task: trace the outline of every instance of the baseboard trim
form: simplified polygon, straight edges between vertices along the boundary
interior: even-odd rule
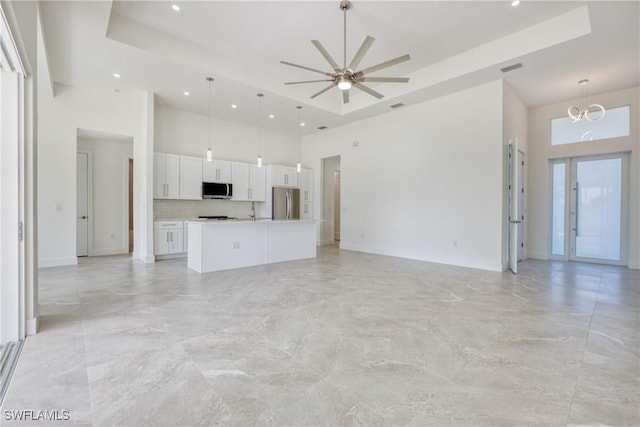
[[[474,259],[459,257],[445,257],[437,255],[424,253],[419,253],[404,251],[388,248],[373,247],[348,243],[341,240],[340,247],[342,249],[388,256],[403,258],[448,265],[492,271],[500,272],[504,271],[502,267],[502,261],[494,263],[484,260]]]
[[[527,256],[527,258],[530,258],[540,260],[548,260],[549,258],[547,253],[546,252],[542,252],[528,251]]]
[[[129,253],[127,248],[119,247],[117,248],[109,248],[93,250],[90,252],[89,256],[101,256],[116,255],[125,254]]]
[[[26,320],[26,334],[27,336],[34,335],[36,334],[39,326],[39,317],[34,317]]]
[[[54,258],[38,259],[38,268],[54,267],[63,266],[77,265],[78,263],[77,257],[66,257],[62,258]]]
[[[181,253],[179,254],[173,254],[159,255],[155,255],[155,260],[157,261],[169,259],[181,258],[185,258],[187,257],[187,253]]]

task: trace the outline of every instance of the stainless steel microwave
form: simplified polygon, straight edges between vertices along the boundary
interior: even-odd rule
[[[230,199],[232,196],[232,184],[228,183],[222,183],[202,182],[202,195],[203,199]]]

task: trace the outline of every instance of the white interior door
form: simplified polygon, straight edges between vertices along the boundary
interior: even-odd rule
[[[77,157],[77,256],[88,256],[88,153],[77,152]]]
[[[513,273],[517,273],[517,265],[522,253],[522,226],[523,220],[522,207],[524,195],[523,190],[523,170],[524,155],[518,148],[518,139],[514,138],[509,140],[509,234],[509,242],[508,259],[509,267]]]
[[[517,224],[518,228],[517,237],[518,237],[517,244],[517,261],[522,261],[524,258],[524,233],[525,211],[525,189],[524,178],[525,156],[524,152],[517,150],[517,166],[516,168],[518,176],[518,182],[517,195],[518,201],[517,205],[516,218],[521,222]]]

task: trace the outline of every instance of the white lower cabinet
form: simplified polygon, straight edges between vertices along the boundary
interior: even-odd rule
[[[186,249],[184,245],[184,221],[154,221],[154,255],[172,255],[185,253]]]

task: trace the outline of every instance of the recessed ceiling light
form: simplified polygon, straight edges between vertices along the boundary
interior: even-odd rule
[[[176,4],[173,4],[172,7],[173,10],[177,12],[178,11],[180,11],[180,7]]]
[[[268,116],[273,119],[274,117],[275,119],[275,115],[271,114]]]
[[[237,107],[237,105],[236,104],[232,104],[231,107],[232,109],[236,109]]]
[[[116,78],[120,78],[121,76],[120,74],[116,73],[115,73],[112,75]]]
[[[518,6],[520,4],[520,0],[513,0],[511,4],[514,7]]]
[[[304,127],[306,125],[304,124],[306,123],[302,122],[301,121],[300,126]]]
[[[182,93],[186,96],[189,96],[191,94],[187,91],[185,91]]]

